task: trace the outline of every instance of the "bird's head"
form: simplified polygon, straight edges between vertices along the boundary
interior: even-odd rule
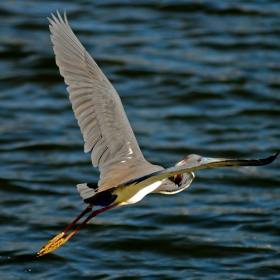
[[[195,177],[195,174],[192,172],[185,172],[187,173],[178,174],[173,177],[166,180],[155,190],[154,189],[153,193],[159,193],[169,195],[175,194],[182,191],[188,187],[191,183]],[[190,164],[196,160],[197,160],[201,157],[200,156],[194,155],[189,155],[191,156],[187,156],[180,161],[174,166],[179,166],[187,164]],[[196,158],[193,157],[196,156]]]
[[[180,187],[180,191],[184,189],[189,186],[192,181],[195,177],[194,173],[192,172],[188,172],[186,173],[175,175],[173,180],[176,185]],[[199,163],[202,161],[202,157],[198,155],[193,154],[185,157],[179,162],[174,166],[180,166],[190,164]]]
[[[205,162],[205,158],[204,158],[201,156],[194,154],[190,154],[192,155],[189,155],[185,157],[179,162],[175,165],[177,166],[186,165],[190,164],[190,165],[202,163],[204,160]]]

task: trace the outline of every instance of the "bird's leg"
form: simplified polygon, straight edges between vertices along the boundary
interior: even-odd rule
[[[118,206],[118,204],[114,204],[97,210],[93,212],[78,226],[67,236],[64,239],[63,237],[68,230],[74,225],[75,225],[77,221],[83,217],[84,215],[92,210],[92,206],[87,207],[81,214],[60,233],[57,235],[52,239],[44,246],[41,249],[38,253],[37,257],[39,257],[51,252],[55,250],[65,243],[82,227],[92,218],[103,212],[104,212]]]
[[[89,205],[83,212],[74,219],[75,220],[71,222],[61,233],[63,233],[63,235],[61,237],[72,227],[87,213],[91,211],[93,207],[92,205]]]
[[[93,212],[78,226],[67,236],[65,238],[65,242],[67,242],[78,230],[82,227],[92,218],[96,216],[101,213],[111,209],[117,206],[118,206],[117,202],[116,204],[99,209]]]
[[[76,224],[84,215],[92,210],[93,206],[91,205],[87,207],[86,208],[86,209],[71,222],[65,229],[53,238],[43,247],[41,249],[38,253],[38,257],[48,253],[54,250],[63,244],[65,244],[60,242],[64,240],[62,238],[68,230]]]

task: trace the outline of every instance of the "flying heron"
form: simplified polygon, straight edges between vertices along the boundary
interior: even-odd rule
[[[247,160],[215,158],[208,158],[197,155],[191,155],[187,156],[173,167],[165,169],[160,166],[154,165],[146,161],[139,147],[121,102],[119,95],[93,59],[88,53],[77,38],[69,25],[65,11],[63,19],[57,10],[57,17],[52,14],[52,19],[48,18],[50,22],[51,39],[56,57],[56,62],[67,86],[71,103],[85,142],[84,147],[84,152],[91,152],[91,159],[94,167],[99,167],[100,177],[98,184],[92,183],[77,184],[77,189],[87,206],[83,212],[60,233],[51,240],[38,252],[38,257],[51,252],[66,242],[84,225],[93,217],[100,213],[122,205],[134,204],[150,193],[175,194],[187,188],[195,177],[193,171],[202,169],[229,166],[257,166],[269,164],[274,161],[278,154],[262,159]],[[104,207],[93,212],[65,238],[64,235],[87,213],[91,211],[94,206]]]

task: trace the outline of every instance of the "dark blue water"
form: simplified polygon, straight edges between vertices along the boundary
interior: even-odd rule
[[[211,157],[248,158],[266,157],[279,150],[280,126],[280,2],[273,1],[89,1],[15,1],[0,1],[0,264],[0,279],[149,279],[280,279],[280,159],[269,166],[204,170],[198,172],[190,188],[174,196],[149,195],[136,205],[112,210],[95,218],[66,244],[53,253],[37,259],[36,252],[51,238],[63,229],[84,207],[75,187],[76,183],[97,181],[99,173],[92,168],[89,154],[83,154],[83,140],[73,114],[64,83],[55,64],[47,18],[53,12],[66,9],[70,24],[81,41],[92,55],[118,91],[144,155],[152,163],[170,167],[187,155],[193,153]]]

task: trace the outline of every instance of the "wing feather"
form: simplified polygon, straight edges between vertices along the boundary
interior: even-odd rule
[[[121,183],[146,174],[157,171],[163,168],[152,165],[145,160],[142,154],[123,108],[120,98],[114,88],[90,55],[86,51],[69,26],[65,13],[63,19],[58,11],[56,16],[52,15],[52,19],[49,19],[50,23],[51,39],[56,57],[56,63],[65,82],[69,86],[67,88],[74,113],[80,127],[85,142],[84,151],[88,152],[92,150],[91,159],[94,167],[99,166],[100,172],[99,190],[101,191],[117,185]]]
[[[203,169],[212,168],[224,167],[231,166],[260,166],[269,164],[275,160],[279,153],[278,152],[273,155],[269,157],[261,159],[241,159],[243,160],[237,159],[207,158],[203,161],[199,162],[194,162],[190,164],[185,164],[178,166],[176,166],[162,170],[149,174],[137,179],[129,181],[124,184],[115,187],[124,186],[129,186],[133,184],[137,184],[145,180],[149,179],[149,183],[151,184],[154,182],[176,175]]]

